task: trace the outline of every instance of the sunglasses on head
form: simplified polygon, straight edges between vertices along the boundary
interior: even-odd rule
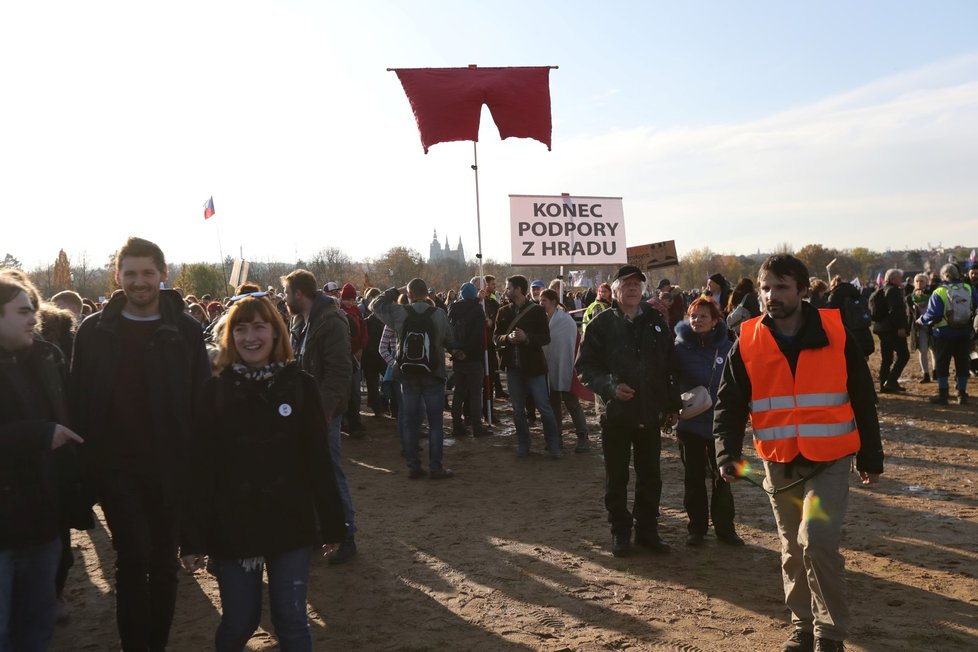
[[[252,298],[256,298],[265,297],[269,296],[269,292],[265,291],[255,292],[240,294],[232,297],[228,300],[232,304],[242,299],[251,297]]]

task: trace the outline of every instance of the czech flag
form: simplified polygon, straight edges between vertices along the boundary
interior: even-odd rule
[[[205,220],[209,218],[215,214],[214,204],[213,201],[213,197],[210,197],[204,205],[204,216]]]

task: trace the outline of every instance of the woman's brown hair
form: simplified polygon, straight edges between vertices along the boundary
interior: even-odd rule
[[[294,358],[289,334],[286,324],[273,304],[266,297],[247,297],[234,303],[227,314],[220,340],[220,351],[215,362],[216,367],[222,369],[240,361],[240,357],[234,345],[233,330],[237,324],[249,322],[258,319],[271,325],[274,335],[274,342],[269,362],[291,362]]]

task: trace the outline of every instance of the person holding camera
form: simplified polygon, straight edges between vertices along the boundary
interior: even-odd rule
[[[845,592],[844,559],[838,550],[848,500],[850,460],[854,454],[862,485],[876,483],[883,470],[883,454],[875,402],[875,387],[865,357],[837,310],[817,310],[803,301],[809,287],[809,273],[804,263],[791,255],[774,255],[760,267],[759,284],[765,315],[745,322],[727,360],[720,386],[714,423],[718,463],[723,479],[732,483],[742,471],[742,446],[748,417],[753,426],[753,442],[765,470],[764,488],[769,494],[781,542],[783,586],[794,629],[782,648],[787,652],[843,650],[849,618]]]

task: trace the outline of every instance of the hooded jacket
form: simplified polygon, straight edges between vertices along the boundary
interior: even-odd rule
[[[839,310],[845,315],[844,309],[848,300],[857,300],[866,302],[859,290],[849,282],[841,282],[827,294],[827,307]],[[870,355],[875,351],[875,343],[870,326],[850,331],[866,357]]]
[[[703,386],[708,389],[714,406],[717,400],[717,395],[727,356],[732,346],[725,321],[720,320],[705,343],[692,329],[688,321],[680,321],[675,328],[676,336],[675,344],[679,374],[679,392],[685,392],[697,386]],[[712,408],[693,418],[680,420],[677,428],[679,432],[690,433],[705,439],[712,438],[714,410]]]
[[[307,324],[303,314],[295,315],[291,328],[292,347],[300,367],[315,379],[327,420],[341,415],[346,411],[351,389],[353,363],[349,320],[336,301],[320,291],[314,298]]]
[[[639,304],[639,315],[633,320],[628,320],[615,301],[611,308],[600,313],[586,329],[579,351],[575,367],[581,381],[605,402],[606,410],[602,417],[602,423],[632,427],[644,426],[659,427],[662,414],[678,413],[681,407],[677,363],[672,334],[660,313],[645,302]],[[635,396],[626,402],[615,398],[616,386],[622,382],[636,391]]]
[[[197,393],[211,373],[200,324],[184,311],[184,301],[175,290],[164,289],[159,296],[160,320],[147,348],[145,362],[151,410],[145,421],[151,429],[149,438],[159,476],[168,497],[183,496],[189,476],[190,454],[193,450],[193,420]],[[69,381],[69,393],[73,428],[86,442],[82,449],[87,471],[99,471],[107,454],[107,432],[113,425],[112,411],[115,373],[120,362],[119,328],[127,298],[119,289],[102,311],[86,318],[77,331]]]
[[[478,299],[460,299],[450,304],[448,308],[448,321],[453,330],[456,347],[464,352],[466,360],[482,362],[486,348],[486,315]]]

